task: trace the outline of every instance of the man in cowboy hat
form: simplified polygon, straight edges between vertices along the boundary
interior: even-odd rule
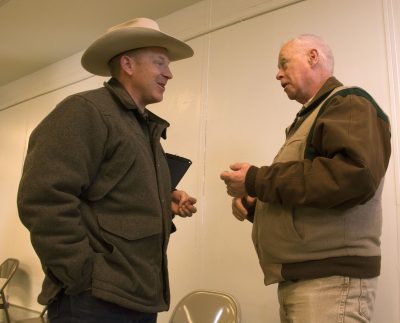
[[[18,195],[18,205],[21,221],[30,231],[32,244],[40,259],[45,275],[42,291],[38,298],[39,304],[48,305],[48,315],[51,322],[69,322],[72,317],[80,322],[156,322],[158,312],[168,310],[170,301],[166,252],[174,214],[186,217],[196,212],[195,199],[182,191],[171,189],[169,169],[160,141],[161,137],[165,139],[168,123],[146,109],[146,105],[162,101],[167,82],[172,78],[169,62],[193,56],[193,50],[186,44],[160,31],[156,22],[146,18],[139,18],[111,28],[85,51],[82,58],[82,66],[93,74],[112,77],[102,88],[72,95],[61,102],[32,132]]]

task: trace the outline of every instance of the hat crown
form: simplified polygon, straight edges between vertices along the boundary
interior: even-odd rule
[[[115,56],[133,49],[149,47],[160,47],[165,48],[168,52],[170,61],[174,61],[190,57],[194,54],[191,47],[182,41],[167,34],[160,31],[159,26],[156,21],[148,18],[135,18],[110,28],[101,36],[90,45],[83,54],[81,61],[83,67],[88,71],[94,74],[102,76],[110,76],[109,61]]]
[[[136,18],[134,19],[133,19],[109,28],[107,32],[111,32],[117,30],[129,28],[138,28],[136,27],[143,28],[152,29],[158,31],[160,31],[159,26],[156,21],[152,20],[148,18]]]

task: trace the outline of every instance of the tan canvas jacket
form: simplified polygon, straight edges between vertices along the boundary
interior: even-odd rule
[[[295,121],[287,130],[287,139],[271,166],[251,167],[246,177],[246,188],[250,196],[258,197],[253,228],[253,239],[265,277],[266,284],[289,279],[314,278],[334,275],[341,275],[361,278],[378,276],[380,271],[381,195],[384,176],[390,156],[390,125],[387,117],[368,93],[361,89],[353,87],[339,88],[342,84],[332,77],[325,84],[310,103],[300,111]]]

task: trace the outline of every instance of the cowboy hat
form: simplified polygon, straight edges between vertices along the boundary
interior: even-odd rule
[[[137,18],[112,27],[104,34],[90,45],[83,54],[81,61],[82,66],[88,71],[94,74],[102,76],[110,76],[108,64],[111,59],[117,55],[126,52],[130,50],[147,47],[162,47],[168,50],[170,60],[174,61],[190,57],[194,54],[191,47],[185,43],[175,38],[160,31],[157,23],[151,19],[145,18]]]

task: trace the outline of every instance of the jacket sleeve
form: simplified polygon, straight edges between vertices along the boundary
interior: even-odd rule
[[[366,202],[373,196],[381,181],[386,171],[391,153],[390,138],[390,127],[388,119],[378,106],[365,97],[353,94],[342,97],[335,97],[317,119],[311,134],[310,148],[314,149],[314,157],[309,159],[279,163],[259,168],[253,166],[249,169],[246,179],[246,188],[249,195],[254,196],[265,202],[276,203],[295,206],[304,206],[320,208],[349,208]]]
[[[83,98],[78,96],[72,96],[59,104],[38,126],[31,134],[29,144],[19,188],[17,201],[20,219],[30,232],[32,245],[39,257],[46,275],[63,288],[69,293],[75,293],[89,288],[91,283],[92,265],[93,252],[89,244],[88,238],[80,216],[80,196],[88,187],[92,181],[101,162],[105,142],[107,135],[107,129],[99,112]]]

